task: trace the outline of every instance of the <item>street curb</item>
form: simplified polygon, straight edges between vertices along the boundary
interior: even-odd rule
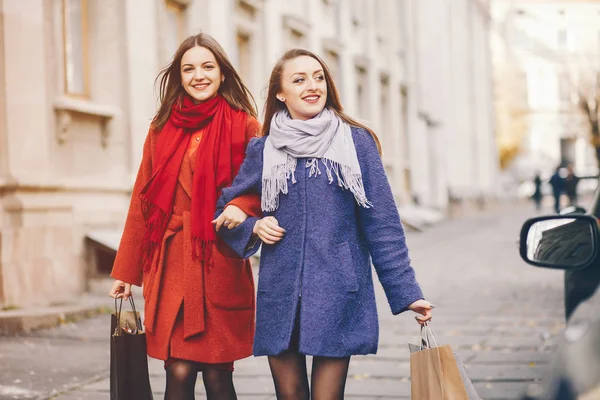
[[[0,335],[13,335],[21,333],[28,333],[39,329],[56,327],[62,324],[73,322],[93,317],[100,314],[107,314],[113,311],[105,298],[99,299],[89,298],[77,304],[45,307],[26,308],[7,311],[0,311]]]

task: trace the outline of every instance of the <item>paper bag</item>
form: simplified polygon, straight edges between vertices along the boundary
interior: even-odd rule
[[[421,330],[421,344],[417,346],[409,344],[410,353],[411,396],[412,400],[470,400],[456,359],[449,345],[437,346],[430,327],[427,323]]]
[[[411,391],[413,400],[469,400],[455,357],[449,345],[445,345],[421,350],[410,355]]]

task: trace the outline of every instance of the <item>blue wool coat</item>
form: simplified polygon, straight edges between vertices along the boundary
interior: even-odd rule
[[[387,296],[392,311],[395,315],[406,310],[409,305],[423,296],[410,263],[402,225],[375,141],[366,130],[352,127],[352,132],[367,196],[373,206],[367,209],[358,206],[352,193],[339,187],[336,181],[330,184],[325,173],[310,178],[305,159],[298,159],[296,174],[297,183],[289,183],[289,194],[280,194],[278,210],[264,215],[273,215],[287,232],[281,241],[273,245],[263,244],[259,271],[254,349],[255,356],[276,355],[288,349],[296,317],[299,316],[299,352],[306,355],[340,357],[377,352],[379,330],[371,268],[371,259]],[[252,139],[248,146],[245,160],[231,187],[224,189],[218,203],[216,216],[220,215],[229,201],[245,193],[261,193],[264,138]],[[233,229],[222,228],[219,234],[240,257],[249,257],[258,250],[259,244],[252,237],[252,230],[257,218],[248,218],[244,223]]]

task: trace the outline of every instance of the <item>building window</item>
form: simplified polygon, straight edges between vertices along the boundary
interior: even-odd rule
[[[410,148],[409,125],[408,95],[408,88],[406,85],[402,85],[400,89],[401,107],[400,113],[401,117],[402,135],[402,142],[404,163],[406,166],[410,166]]]
[[[303,48],[307,47],[307,34],[311,31],[311,27],[307,20],[301,18],[296,15],[285,15],[283,18],[283,25],[285,33],[284,42],[284,49],[299,48]]]
[[[390,92],[389,76],[382,76],[380,80],[380,100],[381,120],[381,126],[380,124],[381,134],[382,138],[385,145],[390,145],[391,143],[390,137],[392,136],[392,123],[391,119],[393,115],[389,98]]]
[[[576,138],[561,138],[560,141],[561,161],[561,165],[565,167],[570,164],[576,164]]]
[[[252,77],[252,68],[251,45],[251,39],[249,35],[238,32],[237,37],[237,51],[238,49],[237,60],[238,64],[237,69],[243,81],[247,83],[251,81]]]
[[[572,32],[566,29],[562,29],[557,32],[557,41],[558,49],[562,51],[574,51],[575,47],[574,39]]]
[[[295,48],[299,47],[301,48],[306,47],[306,36],[301,32],[297,30],[293,29],[288,29],[287,31],[288,35],[287,42],[287,49]]]
[[[178,1],[174,0],[166,0],[166,19],[165,40],[165,49],[168,54],[174,54],[180,44],[185,38],[185,5]]]
[[[571,105],[572,93],[571,85],[567,75],[565,74],[560,74],[558,77],[558,85],[559,103],[560,109],[564,110],[568,109]]]
[[[365,13],[364,4],[363,0],[353,0],[351,4],[351,7],[352,21],[355,27],[362,25],[363,19],[366,14]]]
[[[324,60],[327,66],[330,71],[333,78],[335,80],[338,87],[341,86],[340,75],[339,68],[340,70],[339,61],[339,55],[334,52],[327,49],[324,53]]]
[[[358,84],[357,87],[357,93],[358,115],[360,119],[364,121],[368,121],[370,117],[369,113],[368,94],[366,87],[367,81],[367,73],[365,69],[357,67],[356,72],[356,76]]]
[[[63,0],[63,33],[65,84],[65,92],[69,95],[89,97],[89,60],[88,47],[87,0]]]
[[[566,48],[567,44],[567,31],[563,29],[558,31],[558,37],[557,39],[559,48],[563,49]]]

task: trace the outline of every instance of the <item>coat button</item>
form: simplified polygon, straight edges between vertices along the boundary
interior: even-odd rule
[[[200,139],[200,137],[196,137],[196,141],[199,141]]]

